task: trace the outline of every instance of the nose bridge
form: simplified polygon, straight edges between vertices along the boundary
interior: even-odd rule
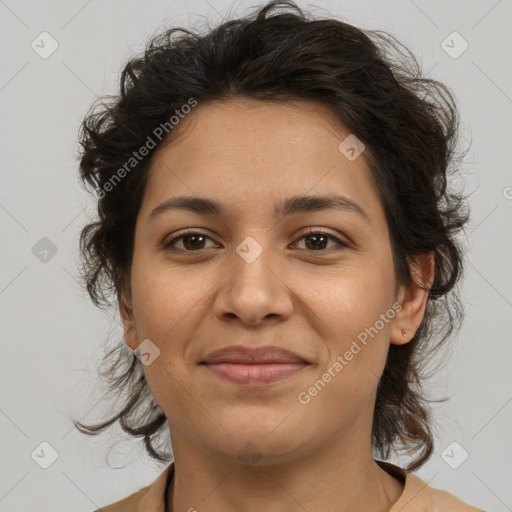
[[[238,295],[243,294],[254,297],[255,294],[263,294],[273,293],[275,282],[275,270],[271,271],[276,265],[274,252],[269,243],[267,234],[263,235],[259,234],[254,236],[247,236],[235,249],[233,265],[233,271],[230,276],[231,284],[238,291]]]
[[[263,236],[248,236],[235,248],[232,258],[232,267],[216,298],[214,306],[216,318],[235,315],[247,323],[258,323],[265,317],[271,315],[288,315],[291,311],[291,301],[288,287],[284,276],[279,278],[278,264],[275,252],[269,244],[270,236],[267,232],[263,241]]]

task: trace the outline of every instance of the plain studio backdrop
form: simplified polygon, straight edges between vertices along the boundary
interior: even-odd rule
[[[95,309],[77,283],[78,234],[91,212],[91,201],[77,183],[77,134],[80,122],[96,96],[117,92],[119,72],[128,58],[142,50],[148,38],[167,26],[200,26],[206,17],[212,27],[230,13],[237,17],[248,14],[257,1],[173,0],[101,1],[97,0],[49,1],[0,0],[1,65],[0,70],[1,167],[0,218],[2,233],[0,287],[1,328],[0,413],[1,442],[0,511],[18,512],[36,509],[40,512],[72,510],[86,512],[124,497],[153,481],[163,468],[143,455],[138,442],[121,437],[119,428],[97,437],[85,437],[73,428],[70,417],[89,423],[101,419],[101,388],[95,368],[104,353],[107,336],[121,336],[118,320]],[[313,13],[321,16],[331,14],[361,28],[388,30],[416,54],[429,76],[445,83],[453,90],[461,113],[461,145],[473,141],[463,169],[467,192],[471,191],[472,217],[465,233],[468,250],[462,296],[466,309],[465,324],[453,344],[452,358],[430,383],[429,388],[452,399],[435,407],[436,454],[416,473],[433,487],[445,489],[474,505],[493,512],[512,511],[512,375],[511,212],[512,208],[511,143],[511,15],[511,0],[448,1],[402,0],[316,0]],[[449,454],[466,452],[468,458],[455,468]],[[106,458],[108,444],[119,443]],[[298,0],[298,5],[307,9],[309,4]]]

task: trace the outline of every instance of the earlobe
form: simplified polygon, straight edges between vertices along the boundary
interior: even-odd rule
[[[425,313],[428,296],[433,282],[435,265],[434,256],[433,252],[423,254],[419,255],[410,261],[411,275],[411,282],[407,285],[401,286],[398,295],[398,300],[401,306],[394,319],[390,339],[390,343],[398,345],[402,345],[412,340],[423,319]]]

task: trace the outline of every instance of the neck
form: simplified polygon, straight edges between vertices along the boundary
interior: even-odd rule
[[[173,443],[175,459],[175,472],[169,489],[166,512],[188,511],[211,512],[217,511],[232,512],[243,510],[247,512],[292,512],[308,510],[321,510],[325,512],[354,512],[371,510],[375,512],[389,512],[403,492],[403,484],[385,471],[372,459],[371,450],[363,450],[358,446],[347,448],[340,454],[336,448],[331,446],[315,451],[314,455],[278,463],[271,463],[263,459],[251,466],[199,453],[196,447],[188,443],[173,431]]]

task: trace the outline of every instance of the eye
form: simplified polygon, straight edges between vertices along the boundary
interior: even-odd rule
[[[182,234],[178,237],[173,238],[168,242],[164,242],[163,248],[167,250],[176,250],[188,253],[197,252],[209,248],[205,246],[206,240],[213,240],[208,236],[200,232],[190,231]],[[341,250],[349,247],[349,244],[341,240],[335,236],[329,233],[316,228],[309,228],[307,232],[294,243],[304,240],[306,241],[305,250],[309,252],[322,252],[329,249],[324,246],[329,240],[335,242],[336,250]],[[175,247],[178,242],[182,243],[182,247]]]
[[[175,249],[180,251],[191,252],[197,252],[201,250],[205,249],[204,244],[205,239],[212,239],[203,233],[190,231],[183,234],[169,241],[164,243],[163,247],[170,250]],[[184,248],[178,248],[174,245],[179,241],[181,241]]]
[[[321,230],[317,228],[309,228],[306,234],[305,234],[298,239],[297,241],[306,240],[305,244],[306,244],[307,249],[313,249],[309,252],[319,252],[326,251],[325,244],[327,242],[330,240],[335,242],[338,248],[334,250],[340,250],[349,247],[349,244],[341,240],[335,236],[327,232]],[[312,241],[308,243],[307,240]]]

